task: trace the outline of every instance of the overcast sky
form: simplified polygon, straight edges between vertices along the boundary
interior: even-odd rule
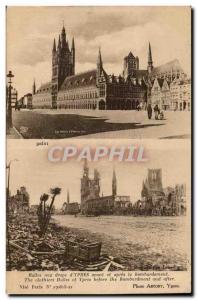
[[[190,73],[190,9],[182,7],[131,7],[82,7],[9,7],[7,10],[7,69],[12,70],[15,76],[14,80],[14,84],[18,90],[20,96],[32,90],[33,77],[38,85],[51,79],[51,52],[54,37],[58,37],[64,21],[68,39],[70,43],[73,35],[75,39],[76,51],[76,72],[85,71],[96,67],[98,48],[100,45],[105,68],[108,73],[121,74],[123,66],[123,59],[131,50],[135,56],[139,56],[140,62],[140,68],[147,68],[147,56],[148,42],[151,42],[154,65],[157,66],[171,60],[178,58],[186,72]]]
[[[53,163],[48,161],[47,156],[49,147],[56,145],[60,145],[64,147],[71,144],[69,142],[57,141],[49,141],[49,146],[35,147],[36,141],[34,140],[24,141],[20,140],[8,140],[7,155],[8,162],[13,159],[19,160],[12,162],[11,168],[10,185],[11,193],[15,194],[17,189],[21,186],[25,185],[30,195],[31,204],[35,204],[39,202],[40,195],[43,193],[48,193],[50,188],[57,186],[62,188],[62,192],[57,201],[56,206],[61,207],[66,198],[67,188],[70,192],[70,200],[80,202],[80,181],[82,174],[83,166],[83,162],[78,163],[75,159],[68,162]],[[139,143],[144,146],[146,155],[149,161],[141,163],[119,162],[111,162],[104,160],[97,163],[89,162],[90,172],[90,177],[92,177],[94,168],[98,168],[101,176],[101,194],[108,195],[112,194],[112,185],[111,187],[113,168],[116,170],[118,193],[120,195],[129,195],[132,202],[140,198],[142,185],[142,181],[147,178],[147,168],[162,168],[163,187],[171,186],[182,183],[187,183],[187,189],[189,192],[190,172],[190,149],[184,140],[168,141],[168,145],[165,141],[158,141],[147,140]],[[103,140],[92,141],[72,139],[72,145],[80,145],[81,148],[88,143],[93,148],[97,145],[103,145]],[[106,146],[113,145],[119,147],[121,142],[116,140],[105,141]],[[136,141],[124,140],[124,145],[139,145]]]

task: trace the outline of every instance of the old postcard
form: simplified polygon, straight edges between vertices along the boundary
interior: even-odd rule
[[[187,7],[7,7],[7,58],[8,78],[14,83],[11,92],[12,120],[7,120],[12,123],[13,127],[8,137],[31,139],[54,139],[75,137],[94,138],[186,138],[190,136],[191,82],[191,9]]]
[[[190,294],[192,290],[191,220],[192,204],[191,171],[191,115],[192,107],[191,82],[191,7],[95,7],[15,7],[9,6],[6,11],[7,66],[6,107],[7,160],[6,171],[7,180],[6,193],[6,267],[7,281],[6,290],[8,294],[94,294]]]

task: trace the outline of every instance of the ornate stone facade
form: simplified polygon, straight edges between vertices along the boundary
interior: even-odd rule
[[[168,80],[170,79],[155,78],[152,84],[150,102],[152,106],[158,105],[159,108],[163,110],[172,110],[189,111],[191,107],[191,81],[187,79],[176,78],[172,81]]]
[[[170,86],[171,105],[171,109],[173,110],[177,110],[184,111],[182,110],[190,111],[191,107],[191,80],[187,79],[174,79]]]
[[[122,75],[116,76],[113,74],[107,74],[104,67],[100,49],[98,55],[97,64],[95,61],[95,69],[81,73],[75,74],[75,43],[73,38],[70,48],[66,35],[64,25],[59,36],[57,47],[55,39],[52,48],[52,77],[51,81],[42,85],[36,90],[35,81],[33,85],[33,108],[48,108],[71,109],[129,110],[136,109],[145,109],[147,102],[152,104],[159,103],[160,109],[171,109],[171,99],[169,95],[169,90],[171,82],[176,78],[181,78],[185,75],[181,66],[178,60],[174,60],[158,67],[154,67],[153,63],[151,46],[149,42],[148,50],[147,69],[140,69],[138,56],[134,56],[131,51],[123,60],[123,70]],[[189,98],[189,90],[188,86],[184,85],[185,88]],[[159,91],[155,91],[157,83]],[[187,100],[189,109],[190,107],[189,100]]]
[[[57,48],[55,40],[54,41],[52,51],[52,78],[51,82],[41,85],[41,87],[36,90],[35,81],[33,87],[33,108],[50,108],[83,109],[135,109],[140,106],[143,107],[146,102],[146,97],[147,85],[145,81],[147,70],[139,70],[139,58],[134,56],[130,51],[129,55],[124,59],[124,66],[123,75],[116,76],[112,75],[108,75],[104,69],[100,48],[99,50],[97,63],[95,69],[75,75],[75,44],[73,38],[71,48],[70,50],[64,26],[59,37]]]

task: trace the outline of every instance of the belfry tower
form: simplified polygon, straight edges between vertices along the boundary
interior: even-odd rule
[[[94,168],[94,177],[92,178],[89,177],[89,169],[87,164],[87,160],[85,160],[83,170],[83,174],[81,180],[81,211],[83,215],[85,211],[85,209],[86,201],[90,199],[99,199],[100,197],[100,175],[96,168],[95,170]]]
[[[89,194],[89,169],[87,164],[87,160],[85,160],[83,170],[83,174],[81,180],[81,211],[83,215],[84,213],[86,199],[87,201]]]
[[[153,65],[152,54],[150,42],[149,41],[148,55],[148,67],[147,65],[148,74],[150,74],[151,73],[153,69]]]
[[[54,39],[52,51],[52,103],[52,107],[56,109],[57,103],[57,94],[60,88],[66,77],[70,76],[75,74],[75,47],[74,40],[73,38],[72,43],[71,50],[70,50],[68,41],[66,38],[66,33],[64,25],[61,32],[61,35],[59,35],[57,47],[56,44],[56,40]]]

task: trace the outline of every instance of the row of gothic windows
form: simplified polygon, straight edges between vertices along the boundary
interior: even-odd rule
[[[62,101],[65,100],[73,100],[88,99],[96,98],[98,97],[97,92],[86,92],[88,93],[76,94],[70,94],[66,95],[66,93],[64,96],[60,96],[59,95],[58,100]]]

